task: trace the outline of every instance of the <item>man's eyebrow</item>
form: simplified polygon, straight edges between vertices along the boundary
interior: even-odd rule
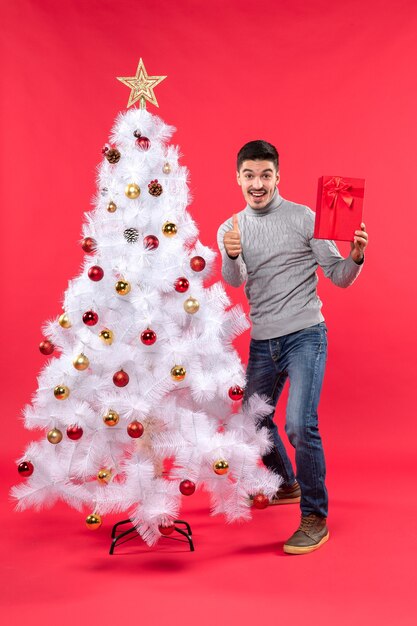
[[[242,173],[248,172],[253,173],[253,169],[252,171],[250,168],[246,168],[242,170]],[[264,170],[263,169],[261,173],[269,172],[273,172],[273,170],[272,168],[268,168]]]

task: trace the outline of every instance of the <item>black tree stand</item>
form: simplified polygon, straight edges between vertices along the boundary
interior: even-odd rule
[[[113,527],[111,532],[112,542],[110,547],[109,554],[112,555],[117,545],[119,545],[131,540],[136,536],[141,537],[130,519],[126,519],[116,523]],[[185,538],[185,540],[169,535],[161,535],[161,537],[184,543],[188,542],[190,551],[194,551],[194,545],[192,539],[192,531],[190,526],[187,522],[180,520],[174,520],[174,528],[173,532],[177,533]],[[127,524],[131,525],[130,529],[119,532],[118,527]],[[136,534],[126,539],[126,537],[134,532]],[[183,527],[183,528],[176,526],[178,525]]]

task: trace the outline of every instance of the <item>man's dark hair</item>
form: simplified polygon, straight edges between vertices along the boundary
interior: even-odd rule
[[[247,160],[268,160],[273,162],[277,170],[279,166],[279,155],[275,146],[263,140],[257,140],[246,143],[239,151],[237,157],[237,171],[239,171],[243,162]]]

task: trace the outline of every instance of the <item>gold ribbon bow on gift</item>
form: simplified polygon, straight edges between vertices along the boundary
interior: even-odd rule
[[[352,189],[352,185],[348,183],[341,177],[335,176],[323,185],[326,191],[326,198],[329,208],[333,208],[340,206],[340,202],[343,202],[349,209],[352,206],[354,198],[348,191]]]

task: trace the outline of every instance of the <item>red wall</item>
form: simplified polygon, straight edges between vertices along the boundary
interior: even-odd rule
[[[78,244],[83,216],[95,191],[95,168],[117,112],[126,108],[129,92],[115,77],[133,75],[141,56],[149,73],[169,76],[155,91],[161,108],[148,108],[179,129],[174,138],[191,173],[192,204],[190,210],[200,228],[200,240],[214,248],[218,224],[244,205],[235,180],[235,154],[244,142],[261,137],[277,145],[281,158],[281,194],[288,199],[314,206],[317,178],[326,173],[366,178],[365,219],[370,235],[366,266],[357,283],[347,291],[336,288],[322,277],[319,285],[330,336],[329,364],[322,402],[322,426],[329,458],[351,460],[362,455],[374,463],[412,462],[417,431],[413,401],[415,394],[415,237],[417,209],[415,179],[417,134],[416,121],[417,5],[412,0],[274,1],[232,0],[228,2],[103,0],[2,0],[1,7],[1,120],[0,135],[2,271],[3,411],[8,434],[1,438],[7,464],[17,457],[33,434],[25,432],[17,416],[36,387],[36,376],[44,361],[37,349],[43,321],[58,314],[67,281],[76,274],[83,254]],[[236,344],[246,360],[248,333]],[[244,300],[242,290],[230,290],[235,302]]]

